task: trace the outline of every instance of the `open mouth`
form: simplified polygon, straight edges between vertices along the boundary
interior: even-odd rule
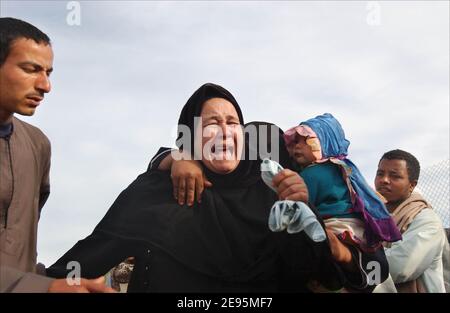
[[[225,144],[221,145],[213,145],[211,148],[211,153],[217,157],[221,157],[226,159],[230,159],[234,157],[235,153],[235,149],[234,144]]]

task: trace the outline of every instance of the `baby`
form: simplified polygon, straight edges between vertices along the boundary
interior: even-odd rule
[[[358,169],[347,157],[347,150],[349,143],[339,122],[329,112],[306,121],[286,131],[284,137],[290,155],[300,169],[299,173],[306,183],[309,194],[309,205],[316,208],[324,221],[326,228],[332,231],[343,242],[357,246],[365,251],[371,251],[377,248],[384,241],[393,242],[401,239],[400,233],[380,198],[376,194],[368,185]]]

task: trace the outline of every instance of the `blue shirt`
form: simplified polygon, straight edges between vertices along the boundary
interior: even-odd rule
[[[315,207],[324,219],[333,217],[342,218],[355,218],[359,217],[359,214],[351,213],[352,204],[350,194],[339,165],[329,162],[309,165],[299,173],[304,180],[307,186],[309,195],[309,203],[315,206]]]

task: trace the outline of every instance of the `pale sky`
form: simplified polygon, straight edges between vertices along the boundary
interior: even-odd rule
[[[246,121],[259,120],[272,122],[285,129],[324,112],[329,112],[339,119],[350,142],[349,157],[361,170],[371,185],[380,155],[389,150],[399,148],[414,153],[424,168],[449,158],[449,1],[443,1],[377,1],[284,2],[232,1],[167,2],[147,1],[79,1],[80,25],[69,25],[77,21],[78,13],[67,1],[1,1],[0,15],[24,19],[47,33],[52,40],[55,55],[52,91],[31,118],[21,118],[41,128],[52,142],[51,195],[43,210],[39,228],[38,260],[49,266],[75,243],[89,234],[104,215],[119,193],[144,171],[158,147],[172,145],[179,113],[189,96],[204,82],[215,82],[231,91],[240,104]]]

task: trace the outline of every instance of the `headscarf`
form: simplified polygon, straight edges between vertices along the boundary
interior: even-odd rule
[[[379,245],[384,241],[392,242],[400,240],[401,236],[400,232],[381,199],[377,196],[374,190],[369,186],[357,167],[351,160],[347,158],[348,152],[347,150],[350,143],[345,137],[344,131],[341,125],[329,112],[301,123],[300,126],[306,126],[312,130],[319,140],[322,159],[315,161],[318,162],[330,161],[341,167],[343,173],[343,177],[347,184],[352,200],[354,212],[360,212],[365,223],[367,242],[369,246],[375,246]],[[293,137],[296,132],[296,127],[286,132],[286,142],[293,142]]]
[[[253,133],[247,131],[245,140],[246,144],[246,148],[245,155],[249,157],[257,156],[258,160],[262,162],[265,158],[269,158],[281,164],[283,168],[291,168],[292,164],[284,139],[283,130],[274,124],[261,121],[253,121],[245,124],[245,130],[252,126],[256,127],[256,138],[249,138]],[[266,129],[265,136],[263,137],[260,131],[264,128]],[[277,137],[275,138],[271,135],[273,134]],[[272,142],[272,138],[277,141]]]
[[[323,275],[324,279],[334,280],[335,276],[323,273],[332,266],[329,250],[325,243],[315,244],[303,234],[288,235],[284,233],[272,233],[267,226],[267,221],[272,204],[277,200],[277,195],[265,186],[260,177],[259,161],[243,160],[233,172],[223,175],[216,174],[204,168],[206,175],[214,186],[204,190],[201,204],[195,203],[192,208],[180,207],[172,196],[172,183],[168,172],[152,170],[142,174],[125,190],[121,193],[106,215],[94,231],[121,239],[144,242],[168,254],[183,266],[202,274],[228,282],[245,282],[271,281],[280,272],[288,272],[292,270],[304,279],[311,275]],[[233,96],[222,87],[212,84],[205,84],[198,89],[188,101],[182,110],[179,122],[189,126],[194,131],[193,118],[200,115],[202,104],[211,97],[221,97],[233,103],[242,124],[243,120],[238,105]]]

